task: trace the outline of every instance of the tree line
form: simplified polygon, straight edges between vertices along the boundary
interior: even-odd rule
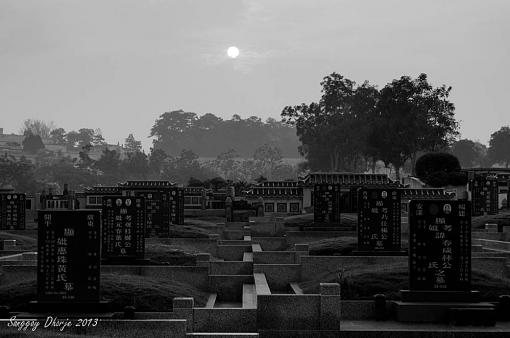
[[[239,157],[250,158],[257,148],[267,143],[279,148],[283,157],[295,158],[299,156],[297,149],[298,141],[294,127],[269,117],[265,122],[255,115],[243,120],[239,115],[233,115],[231,119],[224,120],[216,115],[209,113],[200,116],[195,113],[179,110],[163,113],[155,122],[150,132],[150,137],[154,137],[153,146],[157,149],[163,149],[168,155],[177,156],[184,149],[189,149],[201,157],[214,157],[228,149],[233,149]]]
[[[490,165],[497,163],[508,165],[510,144],[509,130],[507,126],[492,135],[488,150],[482,145],[469,140],[456,140],[459,135],[459,124],[454,117],[455,105],[448,99],[452,88],[444,85],[437,87],[432,86],[428,81],[427,75],[422,73],[416,78],[403,76],[390,82],[380,89],[366,81],[360,85],[336,72],[324,77],[321,83],[321,98],[316,102],[285,107],[282,111],[281,116],[284,122],[295,127],[300,141],[299,152],[306,160],[305,167],[312,170],[364,172],[375,167],[376,161],[381,161],[388,167],[394,168],[397,179],[400,175],[400,169],[404,167],[412,171],[418,156],[424,153],[443,151],[452,152],[459,157],[463,166]]]

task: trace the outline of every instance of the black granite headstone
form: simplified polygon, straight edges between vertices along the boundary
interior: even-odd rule
[[[409,252],[409,285],[411,291],[469,291],[471,276],[471,204],[467,201],[448,201],[415,200],[410,202],[410,208],[409,221],[410,225]]]
[[[134,197],[144,197],[146,205],[146,222],[145,237],[169,237],[170,233],[170,214],[169,191],[134,191]]]
[[[354,186],[349,189],[350,202],[350,212],[355,212],[353,213],[359,212],[359,190],[363,187],[359,186]]]
[[[401,205],[400,192],[396,189],[375,189],[361,188],[359,192],[358,204],[359,208],[358,217],[358,250],[363,251],[399,251],[401,248]]]
[[[113,260],[128,260],[143,259],[145,250],[145,239],[144,235],[145,227],[145,199],[141,197],[111,196],[104,196],[102,200],[102,258]]]
[[[170,190],[170,220],[171,224],[184,225],[184,189],[179,187],[171,187]]]
[[[323,223],[340,223],[340,203],[341,195],[340,184],[316,184],[314,187],[314,222]]]
[[[5,194],[1,193],[0,196],[0,230],[24,230],[26,226],[26,218],[25,214],[26,210],[26,195],[21,193],[15,194],[7,193],[9,194]]]
[[[39,302],[60,303],[94,303],[99,302],[100,268],[100,211],[94,210],[71,210],[67,211],[55,210],[40,210],[38,214],[38,270],[37,274],[38,296]]]
[[[475,175],[473,180],[470,183],[471,188],[472,212],[473,216],[483,215],[484,213],[493,214],[497,214],[499,210],[499,189],[497,176],[485,175]]]

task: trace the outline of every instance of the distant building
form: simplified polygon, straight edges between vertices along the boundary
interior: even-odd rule
[[[23,142],[24,136],[15,134],[3,134],[3,128],[0,128],[0,155],[8,154],[13,156],[17,159],[24,157],[31,162],[35,162],[36,155],[30,154],[23,152]],[[74,160],[80,158],[79,154],[83,150],[80,148],[69,148],[68,146],[55,144],[52,139],[42,138],[42,140],[46,150],[52,152],[54,157],[59,158],[68,157]],[[98,145],[92,146],[88,154],[92,160],[98,160],[102,155],[105,149],[113,150],[120,154],[120,160],[127,158],[127,153],[125,148],[120,145],[104,144],[106,145]]]
[[[264,215],[279,214],[299,214],[303,212],[303,188],[300,186],[298,181],[267,181],[258,184],[245,191],[244,196],[248,203],[254,205],[262,202],[264,210]]]

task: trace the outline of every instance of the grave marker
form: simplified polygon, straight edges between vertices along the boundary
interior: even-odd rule
[[[484,213],[493,214],[497,214],[499,210],[499,189],[497,175],[475,175],[471,183],[472,193],[472,213],[474,216],[483,215]]]
[[[6,194],[2,193],[0,196],[0,230],[24,230],[26,226],[26,218],[25,214],[26,210],[26,195],[21,193],[17,194],[12,194],[10,193]]]
[[[340,184],[316,184],[314,187],[314,222],[323,223],[340,223],[340,203],[341,197]]]
[[[400,192],[396,189],[375,189],[363,188],[359,190],[358,235],[358,251],[365,252],[401,253],[401,203]]]
[[[410,290],[425,291],[469,291],[471,278],[471,204],[466,201],[439,201],[413,200],[410,205],[410,213],[409,217],[410,225],[409,254],[409,282]]]
[[[96,210],[72,210],[67,211],[53,210],[40,210],[38,214],[38,268],[37,272],[38,300],[42,303],[99,303],[100,259],[100,212]]]
[[[130,260],[143,259],[145,250],[145,239],[144,235],[145,227],[145,199],[141,197],[111,196],[104,196],[102,199],[102,253],[101,258],[109,260]]]
[[[184,224],[184,189],[177,187],[172,187],[170,190],[170,220],[171,224],[182,225]]]

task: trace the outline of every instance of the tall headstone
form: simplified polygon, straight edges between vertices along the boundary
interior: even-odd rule
[[[341,195],[340,184],[316,184],[314,187],[314,222],[321,223],[340,223],[340,205]]]
[[[17,193],[5,193],[7,194],[2,193],[0,196],[0,230],[24,230],[26,227],[26,194]]]
[[[170,220],[171,224],[182,225],[184,224],[184,188],[178,187],[171,187],[169,196],[170,212]]]
[[[106,260],[123,262],[139,260],[144,258],[145,246],[145,238],[144,234],[145,228],[145,199],[141,197],[111,196],[104,196],[102,200],[102,250],[101,257]]]
[[[411,291],[469,291],[471,278],[471,204],[467,201],[444,201],[416,200],[411,201],[409,219],[410,223],[409,246],[409,287]]]
[[[494,304],[480,301],[480,292],[471,290],[471,202],[462,200],[411,200],[410,205],[409,217],[410,223],[409,246],[409,290],[401,290],[401,301],[393,301],[397,321],[414,322],[430,322],[465,321],[487,323],[492,322],[495,315]]]
[[[233,222],[233,211],[234,213],[233,206],[233,202],[231,197],[229,196],[227,196],[225,202],[225,214],[226,222]]]
[[[360,186],[352,186],[350,189],[349,193],[350,201],[350,212],[355,212],[353,213],[359,212],[359,192],[362,187]]]
[[[401,202],[400,191],[396,189],[375,189],[363,188],[359,190],[358,207],[359,207],[358,218],[358,252],[392,254],[406,254],[401,249]]]
[[[497,214],[499,210],[499,191],[497,175],[485,175],[477,174],[470,183],[472,196],[472,214],[475,216],[486,214]]]
[[[37,273],[38,299],[40,303],[99,303],[100,269],[100,211],[94,210],[40,210],[38,214],[38,268]]]

